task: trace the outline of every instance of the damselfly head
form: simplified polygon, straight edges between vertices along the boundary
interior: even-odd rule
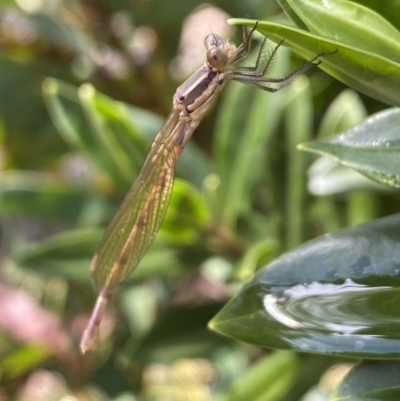
[[[207,50],[207,61],[210,66],[215,69],[220,70],[224,68],[228,63],[229,58],[235,51],[237,47],[215,34],[210,34],[205,38],[204,43]]]

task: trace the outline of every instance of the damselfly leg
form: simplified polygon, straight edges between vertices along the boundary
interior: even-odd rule
[[[285,40],[282,40],[276,45],[268,57],[268,59],[263,68],[260,71],[260,66],[267,38],[264,38],[259,49],[255,63],[253,66],[235,66],[229,73],[229,79],[244,83],[269,92],[275,92],[290,82],[295,78],[313,66],[319,65],[322,61],[318,60],[323,56],[329,55],[334,53],[337,51],[318,54],[288,75],[280,78],[265,77],[276,55],[278,50]],[[256,23],[247,35],[243,29],[242,33],[243,43],[237,48],[237,53],[232,59],[231,64],[235,63],[246,58],[250,52],[251,48],[251,40],[257,25]],[[277,84],[274,86],[269,86],[264,84]]]
[[[247,57],[251,50],[252,37],[258,25],[258,21],[256,23],[252,29],[248,32],[248,35],[244,26],[242,26],[242,42],[238,47],[235,54],[231,60],[231,64],[236,63],[241,60]],[[265,38],[261,46],[259,53],[262,53],[264,46],[265,46],[266,38]]]

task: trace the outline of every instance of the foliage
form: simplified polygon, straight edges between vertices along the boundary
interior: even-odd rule
[[[322,377],[338,376],[335,363],[373,356],[377,359],[399,357],[397,292],[399,275],[397,219],[398,205],[398,109],[400,88],[400,8],[396,3],[365,0],[279,0],[291,23],[274,3],[219,0],[213,3],[232,15],[270,16],[258,23],[258,31],[276,43],[280,41],[303,57],[338,50],[322,58],[322,65],[312,71],[273,95],[231,82],[217,105],[206,117],[177,165],[177,176],[168,212],[157,239],[133,274],[120,287],[104,320],[100,346],[94,353],[81,357],[77,344],[96,296],[89,279],[89,262],[103,231],[142,165],[149,146],[171,104],[172,93],[178,84],[169,74],[171,57],[176,53],[182,20],[200,5],[199,1],[97,2],[32,2],[20,0],[0,3],[0,77],[0,210],[2,283],[0,287],[0,399],[33,400],[38,386],[45,390],[35,399],[48,400],[70,397],[89,400],[298,400],[314,391],[327,400],[332,389],[324,389]],[[382,361],[359,362],[332,395],[332,400],[398,399],[398,362]],[[282,76],[301,63],[282,47],[269,76]],[[237,339],[256,345],[293,350],[264,352]],[[314,161],[295,147],[325,156]],[[232,20],[237,24],[254,25],[253,20]],[[211,319],[210,327],[233,339],[206,330]]]

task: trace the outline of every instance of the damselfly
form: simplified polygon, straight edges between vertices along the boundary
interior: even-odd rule
[[[156,236],[165,215],[172,190],[175,165],[185,146],[206,112],[227,81],[232,80],[244,83],[269,92],[275,92],[312,66],[320,63],[319,59],[329,53],[320,53],[289,75],[282,78],[269,78],[265,76],[282,41],[276,46],[265,63],[261,61],[266,42],[264,38],[253,67],[236,66],[238,62],[246,58],[251,50],[251,40],[257,24],[248,33],[242,28],[243,43],[238,47],[215,34],[210,34],[205,38],[206,58],[205,64],[178,88],[173,98],[173,108],[153,142],[151,148],[139,175],[126,196],[120,208],[105,233],[90,266],[93,282],[99,294],[89,322],[83,334],[80,346],[83,353],[96,347],[98,340],[100,322],[110,298],[117,285],[122,282],[137,265]]]

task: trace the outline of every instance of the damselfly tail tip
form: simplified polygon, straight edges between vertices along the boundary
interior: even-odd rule
[[[96,326],[89,325],[85,330],[82,336],[82,338],[80,344],[80,348],[82,355],[86,354],[86,352],[94,350],[97,346],[98,341],[99,337],[99,328]]]

